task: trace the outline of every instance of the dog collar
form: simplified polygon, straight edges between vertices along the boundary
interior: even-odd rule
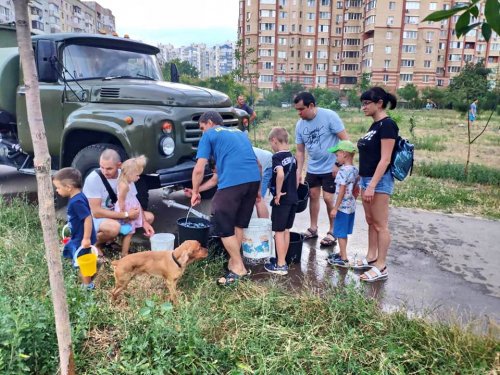
[[[172,257],[174,261],[180,269],[181,268],[183,267],[181,265],[175,256],[173,252],[172,253]]]

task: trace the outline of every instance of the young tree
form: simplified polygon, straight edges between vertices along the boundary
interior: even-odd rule
[[[257,70],[258,58],[256,53],[256,49],[252,47],[243,50],[243,40],[241,39],[236,42],[235,58],[238,62],[238,66],[233,72],[235,77],[241,81],[249,85],[250,91],[248,99],[249,105],[253,104],[255,100],[254,95],[253,85],[260,75]]]
[[[184,77],[195,78],[199,78],[199,72],[196,67],[195,67],[186,61],[182,61],[178,59],[174,59],[164,64],[163,69],[163,73],[165,80],[169,81],[171,80],[170,73],[170,68],[172,64],[176,64],[181,81]]]
[[[59,247],[54,204],[53,188],[50,174],[51,168],[51,163],[42,115],[39,92],[38,79],[31,40],[28,11],[28,0],[16,0],[14,3],[15,9],[17,38],[26,92],[26,103],[29,126],[34,148],[34,168],[36,173],[39,207],[39,215],[43,232],[44,242],[46,249],[45,254],[48,265],[50,285],[54,307],[56,331],[58,342],[60,362],[60,374],[66,375],[75,373],[69,316],[62,270],[61,256]]]
[[[408,101],[411,107],[414,108],[416,101],[417,103],[419,93],[417,87],[412,83],[410,83],[404,86],[404,87],[397,90],[398,95],[407,101]]]

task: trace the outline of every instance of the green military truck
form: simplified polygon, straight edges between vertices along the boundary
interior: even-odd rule
[[[233,107],[227,95],[213,90],[172,82],[164,82],[157,58],[159,48],[133,40],[105,35],[94,35],[75,33],[63,33],[31,36],[39,80],[41,105],[53,170],[71,166],[81,170],[83,177],[98,166],[98,157],[105,148],[114,148],[125,158],[143,154],[147,157],[148,161],[142,183],[138,188],[143,205],[147,205],[147,190],[169,186],[175,188],[189,187],[196,152],[201,133],[198,127],[198,120],[201,114],[208,110],[216,110],[221,114],[227,126],[241,127],[243,122],[248,120],[247,113]],[[0,164],[13,166],[23,173],[33,173],[33,148],[27,118],[25,91],[15,36],[15,31],[12,27],[0,25]]]

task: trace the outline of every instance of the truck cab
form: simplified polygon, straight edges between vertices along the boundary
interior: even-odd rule
[[[148,189],[170,186],[177,187],[189,186],[197,148],[201,133],[198,127],[198,120],[201,114],[208,110],[218,111],[222,116],[226,126],[242,127],[244,119],[249,117],[245,112],[233,107],[228,96],[218,91],[172,82],[165,82],[156,56],[159,52],[158,48],[144,43],[112,36],[71,33],[38,35],[32,37],[39,82],[41,105],[53,170],[70,166],[78,168],[84,177],[98,166],[99,155],[106,148],[115,148],[124,159],[143,154],[148,160],[143,181]],[[2,38],[6,33],[11,36],[14,31],[0,25],[0,28],[0,70],[0,163],[14,166],[24,173],[32,171],[33,146],[27,119],[25,88],[20,67],[17,46]]]

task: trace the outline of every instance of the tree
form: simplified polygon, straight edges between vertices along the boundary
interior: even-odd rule
[[[193,65],[186,61],[182,61],[178,59],[174,59],[169,62],[165,63],[163,70],[163,74],[166,80],[169,81],[171,80],[170,73],[170,68],[172,64],[176,64],[181,80],[181,82],[183,77],[195,78],[199,78],[199,71]]]
[[[334,91],[326,88],[315,88],[310,91],[316,99],[316,105],[320,107],[329,109],[336,110],[340,109],[340,94],[338,91]]]
[[[423,21],[439,21],[450,18],[458,13],[462,12],[455,25],[455,29],[457,37],[461,37],[474,28],[481,26],[481,30],[483,37],[488,42],[494,30],[500,36],[500,0],[472,0],[470,3],[462,5],[455,6],[450,9],[437,11],[430,14]],[[480,16],[481,3],[484,3],[484,14],[485,18],[476,22],[471,23],[471,20],[478,20]]]
[[[62,375],[75,374],[74,361],[72,347],[70,323],[62,270],[61,256],[59,247],[54,202],[53,190],[51,178],[51,163],[42,115],[40,100],[38,78],[31,41],[28,10],[28,0],[15,0],[14,4],[15,8],[17,39],[25,86],[27,113],[30,132],[34,148],[34,168],[36,173],[39,209],[39,215],[42,227],[45,249],[45,255],[48,265],[49,279],[54,307],[56,331],[58,342],[60,365],[60,371]]]
[[[412,83],[410,83],[404,86],[404,87],[397,90],[398,95],[404,99],[404,100],[408,101],[411,107],[414,108],[416,102],[417,102],[419,94],[417,87]]]
[[[241,81],[246,82],[249,86],[250,90],[249,97],[249,105],[252,105],[255,101],[253,89],[254,81],[259,78],[260,75],[257,70],[256,67],[258,63],[258,59],[256,53],[256,49],[252,47],[243,50],[243,40],[241,39],[236,42],[235,58],[238,62],[238,66],[233,72],[235,77]]]
[[[483,63],[480,62],[475,64],[466,64],[461,70],[459,74],[452,79],[448,88],[448,92],[449,98],[453,104],[453,108],[463,112],[467,112],[470,102],[474,99],[483,97],[490,89],[488,81],[488,76],[491,70],[485,67]]]
[[[227,74],[222,76],[207,78],[209,79],[199,81],[198,84],[200,86],[209,88],[223,92],[236,101],[237,96],[245,93],[246,89],[243,85],[236,82],[232,74]]]

